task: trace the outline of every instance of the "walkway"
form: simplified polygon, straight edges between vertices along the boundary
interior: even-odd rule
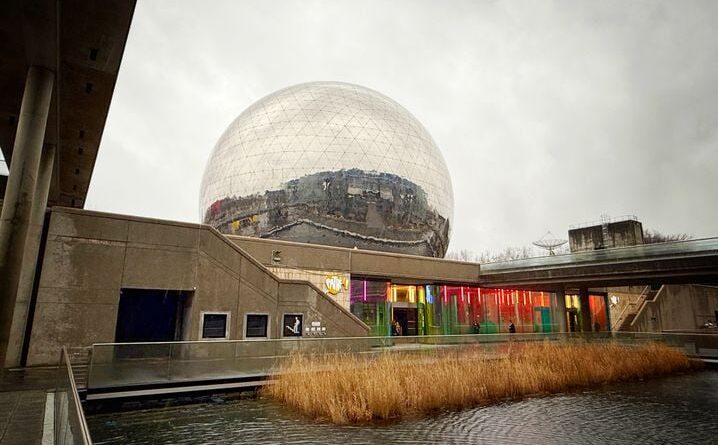
[[[42,444],[43,432],[43,427],[45,419],[45,408],[48,390],[55,388],[56,370],[47,370],[43,369],[28,371],[6,371],[0,370],[0,445],[27,445]]]

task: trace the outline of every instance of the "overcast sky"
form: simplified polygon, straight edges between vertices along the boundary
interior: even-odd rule
[[[569,225],[599,219],[600,215],[635,214],[647,228],[705,236],[718,235],[718,1],[450,1],[215,1],[139,0],[137,5],[85,208],[197,223],[199,185],[206,161],[220,134],[235,117],[256,100],[283,87],[313,80],[342,80],[378,90],[403,105],[425,125],[442,151],[454,181],[455,209],[450,250],[470,249],[477,252],[530,244],[548,230],[565,239]]]

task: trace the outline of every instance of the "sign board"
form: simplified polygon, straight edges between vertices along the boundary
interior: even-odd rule
[[[325,279],[325,285],[328,293],[333,295],[337,295],[342,289],[342,287],[347,288],[347,284],[345,279],[338,275],[327,275]]]
[[[309,326],[305,327],[305,335],[310,336],[326,336],[326,327],[321,325],[321,321],[312,321]]]
[[[301,337],[303,332],[303,314],[285,314],[283,318],[283,337]]]

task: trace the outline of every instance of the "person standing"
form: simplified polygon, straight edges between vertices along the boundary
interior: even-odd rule
[[[512,334],[516,333],[516,329],[514,324],[512,320],[511,319],[508,326],[508,330],[510,334]]]

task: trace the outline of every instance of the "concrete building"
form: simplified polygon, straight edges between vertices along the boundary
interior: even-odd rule
[[[146,219],[63,208],[55,208],[50,217],[26,359],[27,366],[56,363],[58,350],[62,345],[85,346],[97,342],[264,338],[281,338],[285,315],[302,314],[303,324],[319,321],[334,336],[361,336],[367,334],[369,328],[308,281],[281,280],[245,252],[209,226]],[[253,332],[245,325],[254,321]],[[253,319],[252,315],[263,315],[263,320]]]
[[[661,280],[653,280],[638,286],[628,286],[599,288],[592,291],[607,297],[612,330],[658,332],[665,330],[692,330],[711,322],[718,320],[718,289],[713,286],[679,285],[673,284],[664,286]],[[569,232],[570,252],[581,252],[643,245],[644,241],[642,224],[634,215],[615,218],[605,217],[600,221],[572,226]]]
[[[3,368],[56,364],[61,346],[83,347],[100,342],[199,340],[203,341],[382,335],[443,335],[506,332],[511,323],[519,333],[605,330],[610,324],[606,288],[650,283],[714,285],[718,283],[718,239],[696,240],[662,246],[613,247],[632,238],[627,227],[621,239],[585,234],[580,244],[602,248],[555,256],[481,265],[442,259],[448,240],[453,204],[450,182],[428,133],[395,104],[377,93],[331,84],[333,88],[355,89],[357,97],[371,96],[369,103],[401,115],[401,128],[408,127],[422,145],[422,156],[440,176],[435,183],[413,176],[413,170],[365,170],[361,159],[326,176],[324,166],[281,180],[279,186],[320,187],[312,214],[344,202],[309,225],[297,210],[283,214],[277,202],[304,209],[306,201],[260,197],[268,187],[248,188],[251,194],[207,195],[201,211],[226,234],[209,225],[165,221],[82,210],[134,8],[134,1],[81,2],[81,0],[11,2],[0,23],[3,34],[14,38],[0,41],[3,63],[0,67],[0,145],[10,167],[4,190],[0,223],[0,355]],[[258,212],[232,214],[249,197]],[[667,301],[684,298],[681,292],[664,291],[666,308],[677,306]],[[232,236],[243,231],[244,218],[258,237]],[[326,238],[334,246],[318,245],[317,233],[336,234]],[[225,181],[217,167],[206,184]],[[289,241],[265,236],[281,232],[292,234]],[[709,309],[694,305],[695,320]],[[336,221],[352,224],[356,231],[332,225]],[[286,134],[269,137],[291,144]],[[255,179],[273,172],[250,171]],[[338,126],[352,131],[351,119]],[[673,325],[662,318],[659,328]],[[296,227],[317,227],[306,233]],[[271,225],[265,234],[261,221]]]
[[[600,221],[571,226],[569,230],[569,246],[571,252],[578,252],[609,248],[622,247],[643,244],[643,231],[641,222],[638,221],[635,216],[625,216],[612,219],[607,217]]]

